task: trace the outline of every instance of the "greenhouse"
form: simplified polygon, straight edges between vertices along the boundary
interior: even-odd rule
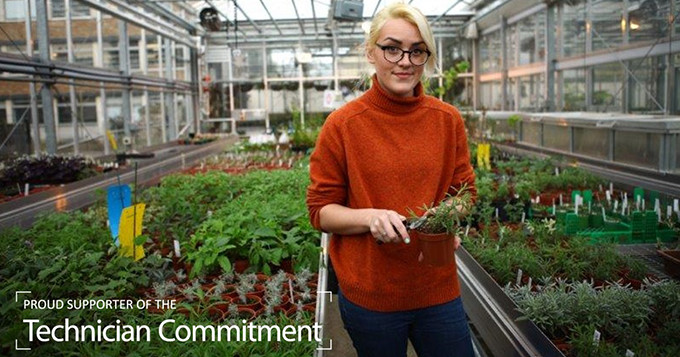
[[[680,0],[258,0],[0,0],[0,356],[222,355],[227,356],[403,357],[428,356],[680,356]]]

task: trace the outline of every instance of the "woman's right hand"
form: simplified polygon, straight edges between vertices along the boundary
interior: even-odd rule
[[[398,243],[403,241],[408,242],[410,239],[406,228],[402,222],[407,219],[395,211],[383,209],[374,209],[369,216],[368,224],[370,232],[377,241],[389,243]]]

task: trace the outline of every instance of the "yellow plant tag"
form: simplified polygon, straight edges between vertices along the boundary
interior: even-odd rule
[[[490,144],[486,143],[487,144],[478,144],[477,151],[477,166],[480,168],[484,168],[488,170],[492,169],[491,168],[490,163]]]
[[[134,245],[134,238],[142,234],[142,223],[145,206],[144,202],[136,205],[124,208],[122,212],[119,227],[119,236],[120,248],[119,255],[132,257],[136,262],[145,256],[143,247],[140,245]],[[134,228],[134,235],[133,232],[133,226]]]
[[[111,145],[113,150],[116,151],[117,149],[117,144],[114,136],[112,132],[113,131],[107,130],[106,133],[108,139]]]

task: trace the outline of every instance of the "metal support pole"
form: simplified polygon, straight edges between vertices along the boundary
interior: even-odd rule
[[[588,0],[586,3],[585,19],[586,29],[585,50],[583,55],[585,60],[585,57],[592,52],[592,24],[590,16],[590,12],[592,11],[592,0]],[[594,88],[593,79],[593,71],[592,67],[584,67],[585,75],[585,80],[586,84],[585,88],[586,110],[588,111],[592,110],[593,100],[593,92]]]
[[[546,53],[545,58],[545,85],[543,94],[545,101],[544,106],[542,109],[546,111],[555,111],[555,62],[556,58],[555,33],[554,29],[555,27],[555,15],[554,13],[555,9],[554,5],[549,5],[546,11],[545,46]]]
[[[501,53],[501,110],[507,110],[507,101],[508,97],[507,93],[508,77],[507,42],[506,44],[505,38],[507,27],[507,20],[505,17],[501,17],[500,31]]]
[[[119,61],[120,59],[119,67],[122,75],[129,78],[130,74],[129,45],[129,41],[127,23],[121,20],[118,20],[119,34]],[[124,136],[129,139],[130,145],[125,145],[125,149],[129,151],[132,141],[130,125],[131,115],[131,100],[130,98],[131,92],[129,84],[122,88],[122,112],[124,128]]]
[[[480,96],[480,92],[479,67],[479,39],[472,39],[473,53],[472,63],[473,75],[473,110],[475,111],[479,110],[480,106],[479,100]]]
[[[175,93],[171,88],[171,92],[165,94],[165,103],[167,120],[166,120],[168,131],[167,130],[168,140],[175,140],[177,136],[175,112]],[[171,82],[174,78],[173,71],[173,57],[172,48],[173,48],[171,40],[167,38],[164,38],[164,43],[163,47],[165,52],[165,79]]]
[[[53,102],[53,96],[51,90],[51,83],[45,82],[40,89],[46,138],[46,151],[50,154],[56,154],[57,150],[56,127],[55,122]],[[47,7],[46,0],[36,0],[37,35],[40,59],[42,63],[47,64],[51,63],[49,41],[50,43],[47,15]],[[52,76],[49,69],[41,69],[38,70],[43,73],[43,79],[49,80]]]
[[[269,89],[268,81],[267,80],[268,76],[267,59],[266,44],[263,40],[261,50],[262,50],[263,68],[264,92],[264,98],[265,118],[267,123],[269,123],[271,107],[270,109],[270,94],[272,93]],[[235,129],[232,129],[232,132],[235,133]]]
[[[198,58],[198,50],[196,49],[189,48],[190,56],[190,60],[189,69],[191,73],[191,80],[193,89],[189,97],[191,101],[188,113],[188,118],[192,123],[193,131],[196,135],[200,133],[200,124],[199,126],[200,111],[201,83],[200,68]],[[197,47],[200,48],[200,42]]]
[[[166,124],[167,122],[166,118],[165,97],[165,89],[160,92],[159,104],[160,108],[160,122],[162,142],[164,143],[168,141],[167,134],[167,129]],[[164,78],[164,71],[165,73],[164,64],[165,62],[163,56],[163,41],[161,36],[157,36],[157,45],[158,51],[159,65],[158,74],[160,78]]]
[[[298,67],[299,97],[300,116],[301,122],[301,126],[304,127],[305,125],[305,121],[304,94],[304,89],[302,77],[303,76],[303,72],[302,63],[298,63]],[[267,126],[267,131],[269,128],[267,124]]]
[[[34,81],[29,83],[30,107],[31,113],[32,139],[34,155],[39,155],[41,151],[40,135],[39,118],[35,85]],[[31,0],[25,0],[25,9],[26,17],[25,21],[26,41],[26,52],[28,57],[33,57],[33,45],[31,21]],[[31,77],[35,78],[37,77],[33,76]]]
[[[335,30],[335,28],[331,28],[332,40],[333,69],[334,85],[334,90],[337,91],[339,90],[339,81],[338,54],[337,56],[338,51],[338,47],[337,38]]]
[[[97,120],[100,133],[102,135],[105,155],[110,154],[111,148],[106,131],[109,129],[108,122],[107,108],[106,91],[104,86],[104,82],[100,82],[100,92],[101,112],[98,113],[98,120]],[[99,65],[99,67],[103,67],[103,42],[102,23],[101,12],[97,10],[96,15],[97,48],[97,56],[94,63]]]
[[[73,151],[75,155],[79,154],[79,134],[78,125],[77,108],[76,97],[75,82],[73,79],[69,79],[70,112],[72,127],[73,145]],[[72,34],[71,29],[72,25],[71,6],[71,0],[64,0],[66,20],[66,30],[67,52],[68,63],[75,63]]]

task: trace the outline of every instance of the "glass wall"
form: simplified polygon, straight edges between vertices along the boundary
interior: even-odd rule
[[[566,126],[552,125],[548,124],[544,124],[543,128],[544,146],[550,148],[559,150],[569,152],[570,148],[569,144],[570,134],[570,129]]]
[[[631,112],[658,112],[663,113],[665,100],[664,95],[666,93],[665,82],[667,64],[665,55],[638,60],[630,61],[630,65],[633,75],[629,76],[629,108]]]
[[[577,127],[573,128],[574,142],[574,153],[584,155],[595,158],[603,159],[607,159],[610,145],[610,140],[607,129],[583,128]]]
[[[542,137],[541,128],[541,123],[524,121],[521,124],[522,138],[522,142],[524,142],[538,146],[542,145],[541,144],[541,135]]]
[[[479,47],[480,59],[480,73],[496,72],[501,70],[502,63],[501,62],[501,44],[500,31],[498,30],[483,36],[480,39]]]
[[[581,69],[576,69],[572,70],[566,70],[562,72],[563,90],[563,96],[562,100],[563,106],[562,111],[582,111],[586,109],[585,96],[586,87],[585,82],[585,70]]]
[[[519,48],[518,65],[522,65],[544,61],[545,57],[545,23],[546,11],[543,10],[524,19],[520,20],[518,27],[519,31]]]
[[[623,42],[621,19],[623,14],[625,2],[620,0],[593,0],[590,12],[590,17],[592,25],[592,51],[605,50],[611,50],[620,46]]]
[[[621,63],[615,62],[611,63],[594,66],[592,71],[593,75],[592,104],[589,109],[593,111],[603,111],[608,112],[615,111],[622,112],[623,82],[623,69]]]
[[[519,111],[541,111],[545,105],[546,101],[543,94],[544,93],[545,77],[544,73],[530,76],[520,77],[519,80],[519,86],[518,90],[519,98]]]
[[[565,57],[569,57],[586,53],[585,52],[586,36],[586,1],[576,1],[572,2],[563,2],[563,26],[564,30],[563,39],[563,52]]]
[[[657,40],[661,37],[667,37],[669,28],[668,19],[673,16],[676,16],[678,9],[675,9],[676,14],[670,14],[670,0],[661,1],[643,0],[629,0],[629,43],[639,43],[652,42]]]
[[[495,81],[493,82],[486,82],[480,83],[480,100],[481,106],[489,110],[501,110],[501,81]]]
[[[517,46],[518,38],[518,31],[520,26],[514,24],[508,26],[505,32],[505,37],[504,41],[506,45],[507,55],[507,67],[510,68],[515,67],[519,65],[519,61],[518,44]]]
[[[636,132],[620,131],[615,131],[614,161],[655,169],[658,169],[660,159],[659,155],[661,135],[657,134],[653,134]]]

